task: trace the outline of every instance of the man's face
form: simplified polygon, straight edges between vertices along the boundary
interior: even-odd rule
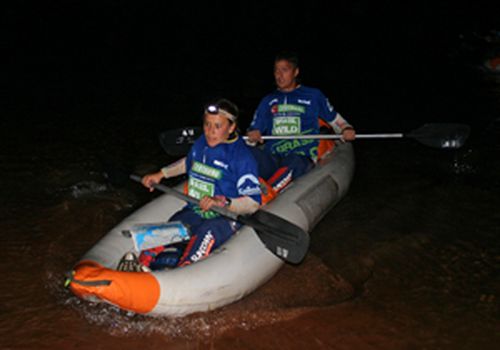
[[[283,91],[291,91],[297,87],[296,77],[298,76],[299,72],[298,67],[294,67],[289,61],[285,60],[280,60],[275,62],[274,71],[274,75],[276,84],[278,88]]]

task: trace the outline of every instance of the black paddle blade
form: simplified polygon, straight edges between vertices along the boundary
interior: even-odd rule
[[[457,149],[463,146],[470,133],[470,127],[464,124],[446,123],[433,123],[429,124],[426,124],[419,128],[405,135],[407,137],[413,138],[427,146],[442,149]]]
[[[280,217],[266,211],[260,210],[249,216],[238,216],[238,221],[243,224],[253,227],[261,240],[269,250],[279,257],[287,262],[294,264],[300,263],[304,258],[308,251],[310,238],[307,232],[306,232],[299,227]]]
[[[159,136],[159,140],[160,144],[164,150],[168,155],[176,157],[179,156],[185,156],[188,152],[192,145],[198,137],[202,135],[203,131],[201,127],[186,127],[184,128],[169,130],[162,132]]]

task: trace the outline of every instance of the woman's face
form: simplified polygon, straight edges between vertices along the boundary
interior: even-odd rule
[[[229,119],[219,114],[212,114],[206,113],[204,117],[203,130],[204,128],[204,134],[207,142],[210,147],[214,147],[219,144],[227,141],[230,135],[236,129],[236,124],[229,121]]]

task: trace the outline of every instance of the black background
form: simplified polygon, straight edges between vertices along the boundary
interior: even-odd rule
[[[465,120],[469,114],[465,103],[469,94],[462,88],[469,84],[467,73],[454,59],[453,53],[460,44],[460,36],[493,28],[498,14],[493,3],[483,6],[480,2],[418,1],[401,3],[394,1],[309,1],[297,4],[290,2],[205,2],[199,3],[155,1],[66,1],[39,2],[19,1],[8,5],[3,13],[4,31],[6,99],[6,119],[47,120],[55,125],[69,121],[117,121],[127,119],[163,126],[182,124],[199,117],[203,104],[210,98],[224,96],[234,100],[241,107],[243,128],[248,123],[259,100],[273,88],[272,66],[274,55],[281,50],[295,50],[301,58],[301,77],[304,84],[320,88],[331,100],[335,107],[360,130],[372,128],[383,120],[389,129],[412,128],[422,121]]]

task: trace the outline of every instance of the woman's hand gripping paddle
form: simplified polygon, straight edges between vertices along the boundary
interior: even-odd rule
[[[260,239],[271,252],[288,263],[297,264],[303,260],[308,251],[310,238],[307,232],[306,232],[299,227],[280,217],[266,211],[260,210],[250,215],[239,215],[224,208],[220,207],[212,207],[211,210],[227,218],[237,221],[254,229]],[[184,194],[176,190],[161,184],[154,184],[153,187],[158,190],[176,197],[189,203],[199,205],[199,200]],[[130,178],[135,181],[141,182],[141,177],[136,175],[131,175]]]

